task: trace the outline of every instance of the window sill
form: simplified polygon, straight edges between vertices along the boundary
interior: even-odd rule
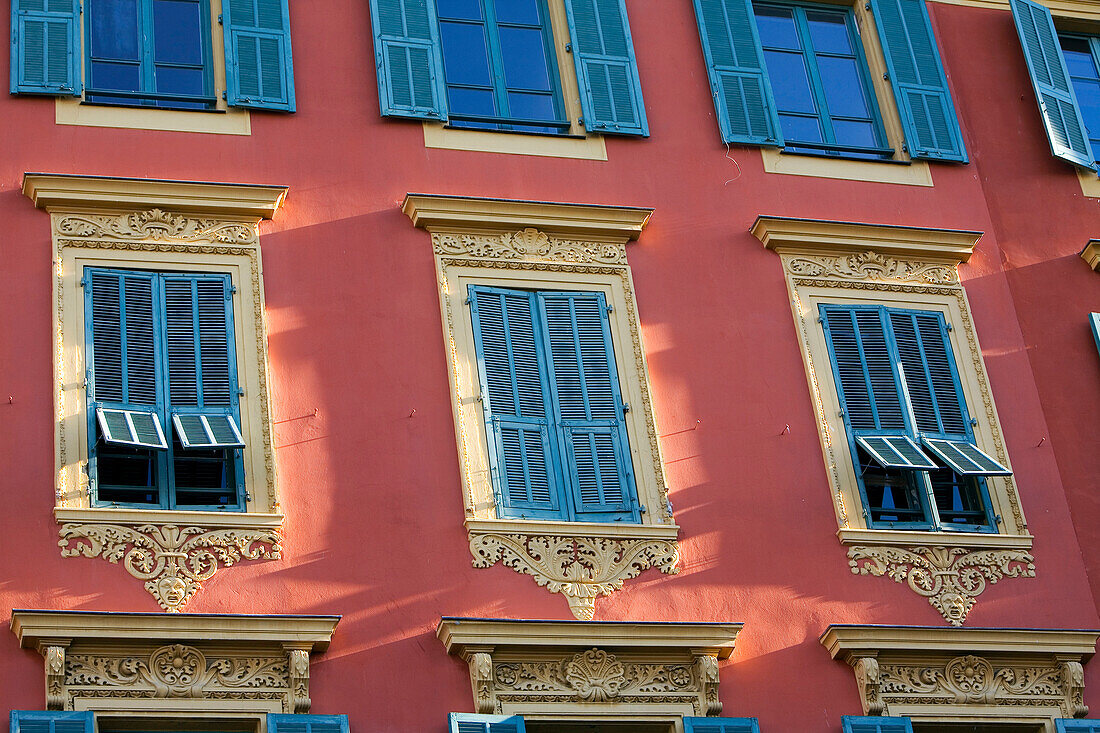
[[[607,161],[607,154],[603,136],[596,134],[579,137],[478,130],[446,127],[440,123],[424,122],[424,143],[427,148],[447,149],[549,157],[570,158]]]
[[[95,104],[85,104],[79,99],[58,97],[55,103],[55,123],[61,125],[68,125],[169,131],[238,135],[251,135],[250,114],[246,109],[233,108],[224,110],[178,110]]]
[[[773,173],[845,180],[851,180],[930,187],[934,185],[928,162],[919,160],[905,162],[847,159],[816,155],[789,153],[770,148],[760,148],[764,169],[767,173]]]
[[[282,526],[284,515],[276,514],[239,512],[133,509],[108,507],[96,508],[73,508],[55,507],[54,514],[58,523],[106,523],[172,525],[178,526],[195,525],[205,528],[278,529]]]
[[[837,535],[842,545],[848,546],[859,545],[869,545],[903,547],[922,546],[934,546],[961,547],[971,549],[999,549],[1028,550],[1032,547],[1033,539],[1032,535],[1011,535],[987,533],[942,531],[938,532],[907,530],[873,529],[860,529],[846,528],[838,530]]]
[[[678,535],[679,527],[673,524],[648,525],[644,524],[576,522],[545,520],[501,519],[468,519],[465,523],[470,535],[499,532],[532,534],[545,534],[578,537],[638,539],[649,539],[675,541]]]
[[[1078,179],[1084,196],[1096,198],[1100,198],[1100,177],[1094,171],[1080,168],[1076,169]]]

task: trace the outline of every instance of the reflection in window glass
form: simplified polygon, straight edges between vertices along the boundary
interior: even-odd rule
[[[1100,37],[1061,36],[1060,42],[1075,94],[1089,138],[1094,160],[1100,161]]]

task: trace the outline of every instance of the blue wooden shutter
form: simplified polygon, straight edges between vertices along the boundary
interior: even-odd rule
[[[448,717],[449,733],[526,733],[523,716],[513,716],[491,715],[464,713],[450,713]]]
[[[156,406],[159,402],[158,386],[159,352],[155,327],[155,275],[150,274],[89,268],[85,273],[88,388],[89,402],[105,403],[125,409],[143,406]]]
[[[447,112],[441,49],[434,0],[371,0],[370,4],[374,38],[380,107],[382,116],[437,120],[446,120]]]
[[[1100,733],[1100,720],[1091,719],[1056,719],[1056,733]]]
[[[925,0],[870,0],[884,51],[890,81],[898,107],[909,153],[914,158],[967,162],[967,157],[955,109],[942,65]]]
[[[268,733],[349,733],[348,715],[292,714],[268,714],[267,719]]]
[[[80,74],[80,15],[79,0],[12,0],[11,33],[10,86],[11,93],[21,93],[80,96],[82,88]]]
[[[842,727],[843,733],[913,733],[912,725],[910,719],[906,717],[860,716],[842,716]]]
[[[907,425],[900,395],[900,387],[888,344],[882,308],[862,308],[822,305],[821,311],[841,404],[846,420],[856,434],[872,431],[906,432]]]
[[[629,27],[625,0],[565,0],[575,66],[581,93],[581,103],[586,131],[644,136],[649,134],[637,65]]]
[[[295,102],[288,0],[223,0],[222,17],[226,61],[227,103],[232,106],[295,112]]]
[[[1096,170],[1081,112],[1077,103],[1050,11],[1046,8],[1030,0],[1009,0],[1031,79],[1053,155],[1085,168]]]
[[[490,445],[490,466],[501,516],[565,518],[561,494],[561,478],[555,469],[559,463],[548,413],[550,397],[544,373],[540,331],[534,313],[534,293],[473,286],[469,290],[482,400],[486,418],[486,432]]]
[[[537,294],[544,321],[551,391],[558,426],[559,440],[566,459],[563,472],[568,481],[574,501],[575,519],[587,521],[638,521],[638,511],[623,405],[616,367],[604,294],[599,292],[572,293],[542,292]]]
[[[1090,313],[1090,320],[1092,332],[1097,345],[1098,350],[1100,350],[1100,313]]]
[[[757,718],[707,717],[684,717],[683,720],[685,733],[760,733]]]
[[[945,323],[941,314],[933,312],[917,312],[890,310],[889,318],[900,362],[917,432],[945,436],[966,437],[971,434],[969,423]]]
[[[10,714],[10,733],[94,733],[94,713],[90,711],[38,711],[12,710]]]
[[[784,142],[761,48],[750,0],[693,0],[713,98],[723,141],[729,143],[782,146]]]

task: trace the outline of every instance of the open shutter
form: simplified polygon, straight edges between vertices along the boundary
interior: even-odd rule
[[[94,733],[94,713],[90,711],[36,711],[12,710],[10,716],[10,733]]]
[[[843,733],[913,733],[912,725],[910,719],[906,717],[860,716],[842,716],[842,727]]]
[[[1091,328],[1098,350],[1100,350],[1100,313],[1090,313],[1090,320]]]
[[[853,431],[859,433],[879,431],[906,432],[907,427],[900,397],[900,388],[889,351],[881,309],[822,306],[821,310],[842,409],[846,420]]]
[[[79,0],[12,0],[10,79],[11,93],[20,93],[80,96],[82,88],[80,74],[80,45]]]
[[[1029,0],[1009,0],[1032,83],[1053,155],[1085,168],[1096,170],[1080,108],[1077,103],[1050,11],[1043,6]]]
[[[638,70],[628,23],[625,0],[566,0],[567,15],[586,131],[643,136],[649,135]]]
[[[469,290],[482,400],[486,418],[486,431],[490,446],[490,466],[502,516],[564,518],[561,496],[561,480],[554,468],[557,464],[547,407],[550,402],[542,358],[539,330],[534,314],[534,293],[473,286]]]
[[[1056,719],[1056,733],[1100,733],[1100,720],[1091,719]]]
[[[685,733],[760,733],[757,718],[707,717],[684,717],[683,720]]]
[[[224,0],[222,8],[227,84],[227,102],[231,106],[295,112],[295,103],[288,0]]]
[[[291,714],[267,714],[267,725],[268,733],[349,733],[348,715]]]
[[[622,402],[604,294],[599,292],[574,293],[543,292],[537,294],[544,320],[551,390],[557,418],[560,444],[566,457],[564,472],[573,494],[576,519],[586,521],[638,521],[638,514],[632,467],[624,419],[625,407]]]
[[[694,0],[695,11],[717,116],[723,141],[729,143],[782,146],[784,142],[766,69],[750,0]]]
[[[463,713],[450,713],[448,717],[449,733],[525,733],[526,731],[523,717],[518,715],[510,716]]]
[[[379,98],[382,116],[387,116],[444,121],[447,116],[442,58],[434,0],[370,0],[375,48]]]
[[[913,158],[967,162],[967,157],[955,110],[933,32],[925,0],[870,0],[884,51],[889,77],[901,119],[909,154]]]

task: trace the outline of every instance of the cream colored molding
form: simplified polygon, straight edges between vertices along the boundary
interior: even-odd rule
[[[11,628],[24,648],[34,648],[44,655],[48,710],[113,709],[107,703],[122,700],[170,699],[184,702],[198,700],[227,700],[272,703],[284,713],[309,712],[309,652],[326,650],[340,617],[332,616],[294,616],[198,614],[176,615],[19,610],[12,613]]]
[[[1083,717],[1089,712],[1083,701],[1083,662],[1093,655],[1099,632],[1078,630],[1006,629],[951,629],[930,627],[871,626],[830,625],[820,640],[834,659],[841,659],[853,667],[865,715],[905,715],[917,722],[964,719],[972,722],[1003,720],[1007,711],[1045,722],[1052,730],[1054,717]]]
[[[1094,198],[1100,197],[1100,177],[1097,176],[1096,172],[1088,169],[1076,168],[1076,173],[1084,196]],[[1100,21],[1100,11],[1098,11],[1090,23],[1086,24],[1086,29],[1079,29],[1094,33],[1096,29],[1095,25],[1096,21]]]
[[[1100,20],[1100,9],[1094,0],[1044,0],[1042,4],[1050,9],[1056,21],[1060,18],[1075,19],[1094,21]],[[1010,12],[1009,0],[934,0],[938,2],[955,5],[1000,10]]]
[[[606,141],[602,135],[592,134],[583,137],[571,136],[537,135],[456,128],[448,127],[436,122],[424,121],[423,126],[425,148],[431,148],[547,157],[607,161]]]
[[[1091,240],[1081,253],[1081,256],[1093,270],[1100,271],[1100,240]]]
[[[652,567],[669,574],[678,573],[679,551],[658,444],[631,275],[626,256],[626,242],[637,237],[652,211],[648,209],[408,194],[403,209],[415,225],[429,229],[435,255],[462,478],[466,525],[475,568],[487,568],[499,563],[532,577],[539,586],[564,595],[575,617],[590,621],[595,615],[595,599],[620,589],[625,581]],[[522,288],[602,291],[611,307],[610,325],[624,401],[635,407],[625,415],[639,502],[646,508],[640,525],[604,524],[498,519],[488,460],[488,451],[469,311],[464,302],[470,285]]]
[[[117,508],[113,507],[80,508],[54,507],[54,516],[59,524],[93,524],[103,522],[137,525],[162,523],[168,517],[175,525],[200,525],[210,528],[229,528],[256,531],[268,530],[277,531],[282,525],[285,515],[277,514],[243,512],[195,511]]]
[[[934,185],[929,164],[923,160],[904,163],[893,161],[881,161],[842,159],[783,152],[772,148],[760,148],[764,171],[770,173],[842,180],[852,180],[903,185],[930,187]]]
[[[818,321],[818,308],[822,303],[882,305],[939,311],[953,327],[949,334],[967,406],[975,420],[975,439],[1007,466],[1008,456],[965,293],[956,266],[968,260],[982,233],[760,216],[750,230],[764,245],[778,252],[787,282],[838,523],[838,537],[845,547],[853,574],[889,577],[927,600],[953,625],[961,625],[986,586],[1007,577],[1034,577],[1030,538],[1013,476],[986,479],[994,516],[1001,518],[997,534],[870,529],[866,525],[825,338]]]
[[[688,705],[695,715],[720,715],[718,660],[729,659],[742,624],[727,623],[583,622],[521,621],[443,617],[436,632],[449,654],[462,658],[469,664],[475,705],[478,712],[520,714],[536,710],[541,713],[572,710],[579,704],[586,704],[603,719],[621,714],[636,714],[668,704]]]

